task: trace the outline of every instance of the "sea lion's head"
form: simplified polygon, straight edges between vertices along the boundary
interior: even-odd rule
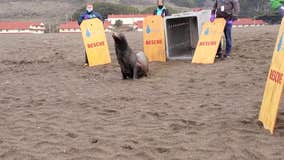
[[[113,33],[112,36],[115,42],[118,43],[123,42],[121,41],[126,41],[125,35],[122,33]]]
[[[127,41],[124,34],[122,33],[113,33],[112,36],[114,40],[115,44],[115,47],[121,50],[123,50],[127,49],[128,45]]]

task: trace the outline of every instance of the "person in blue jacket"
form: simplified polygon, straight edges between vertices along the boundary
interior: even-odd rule
[[[104,20],[101,14],[97,12],[95,12],[93,8],[93,4],[91,3],[87,3],[86,8],[86,10],[81,13],[78,19],[78,24],[81,25],[81,23],[85,20],[90,19],[97,18],[101,20],[103,22]],[[88,61],[86,51],[85,52],[85,65],[88,65]]]
[[[157,8],[155,9],[153,14],[156,15],[164,17],[166,16],[170,16],[170,14],[168,10],[164,5],[164,1],[162,0],[158,0],[157,3]]]

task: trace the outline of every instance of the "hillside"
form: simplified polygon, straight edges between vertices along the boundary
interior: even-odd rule
[[[81,8],[89,0],[59,0],[61,1],[55,0],[0,0],[1,5],[0,6],[0,19],[1,21],[6,20],[10,21],[11,20],[24,20],[43,21],[49,23],[58,23],[64,21],[68,18],[69,19],[75,11]],[[111,2],[116,2],[113,0],[106,0],[104,1]]]
[[[13,20],[25,20],[42,21],[50,23],[57,23],[61,21],[63,21],[68,17],[72,15],[72,13],[82,6],[84,5],[86,0],[61,0],[59,1],[55,0],[0,0],[1,5],[0,6],[0,19],[1,21],[6,20],[10,21]]]
[[[53,0],[0,0],[1,5],[0,6],[0,21],[22,20],[45,21],[43,22],[57,24],[71,18],[72,14],[77,10],[84,6],[88,0],[59,0],[61,1]],[[133,0],[94,0],[100,2],[106,2],[119,3],[129,5],[136,7],[141,10],[147,7],[155,5],[156,1],[154,0],[145,0],[141,1]],[[168,5],[177,8],[181,11],[187,10],[187,8],[179,7],[169,2]]]
[[[7,20],[24,20],[43,21],[47,23],[57,24],[65,21],[72,18],[72,15],[79,9],[83,7],[88,0],[31,0],[0,0],[0,21]],[[269,0],[249,0],[251,1],[243,0],[239,0],[241,5],[241,10],[240,17],[256,17],[274,14],[270,11]],[[181,12],[188,10],[189,7],[196,7],[211,8],[213,1],[211,0],[164,0],[167,1],[167,5]],[[157,0],[93,0],[96,2],[106,2],[119,3],[125,5],[130,5],[135,7],[139,9],[140,11],[150,6],[154,6]]]

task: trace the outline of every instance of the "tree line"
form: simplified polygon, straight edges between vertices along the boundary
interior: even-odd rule
[[[94,3],[94,10],[102,14],[104,18],[107,18],[107,15],[112,14],[137,14],[141,13],[146,14],[152,14],[154,9],[156,7],[154,2],[157,0],[151,0],[152,3],[148,2],[147,0],[143,1],[131,0],[118,0],[119,3],[115,3],[99,2]],[[262,19],[272,23],[276,22],[274,21],[280,19],[277,15],[277,11],[272,11],[270,5],[270,1],[268,0],[239,0],[241,9],[240,15],[238,16],[243,17],[249,17],[257,19]],[[193,8],[198,7],[207,7],[208,9],[208,4],[214,4],[212,3],[216,0],[164,0],[178,6]],[[143,3],[148,3],[153,5],[153,6],[140,10],[137,8],[130,5],[137,4]],[[75,12],[72,17],[73,17],[72,20],[76,20],[80,13],[85,10],[85,7],[82,7]],[[173,8],[167,7],[170,11],[172,13],[176,13],[177,11]]]
[[[141,11],[137,8],[132,6],[119,4],[109,3],[104,2],[102,3],[94,3],[94,9],[95,11],[100,13],[105,19],[110,14],[152,14],[156,6],[149,7],[144,9]],[[80,13],[84,11],[86,7],[82,7],[73,14],[71,20],[75,20],[79,17]],[[177,11],[170,7],[168,7],[171,13],[177,13],[175,12]]]

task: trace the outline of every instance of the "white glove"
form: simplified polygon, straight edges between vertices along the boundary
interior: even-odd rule
[[[281,6],[279,9],[279,13],[283,18],[284,14],[284,6]]]

